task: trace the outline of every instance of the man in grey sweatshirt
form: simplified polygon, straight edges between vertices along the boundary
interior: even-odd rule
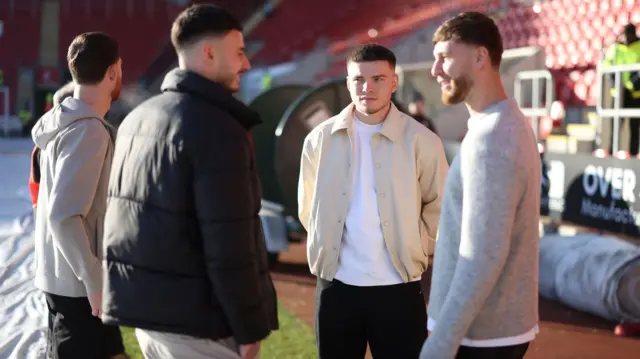
[[[442,99],[445,104],[465,103],[470,113],[468,129],[459,153],[452,163],[446,180],[436,246],[428,313],[428,328],[431,332],[423,347],[420,358],[425,359],[475,358],[510,359],[522,358],[538,331],[538,234],[541,167],[536,141],[531,125],[514,100],[508,99],[501,82],[499,69],[503,50],[500,34],[493,20],[480,13],[470,12],[457,15],[441,25],[433,37],[435,60],[432,71],[442,88]]]
[[[62,101],[39,119],[32,130],[32,138],[40,150],[40,184],[35,226],[36,286],[45,293],[49,314],[48,353],[52,359],[84,358],[107,359],[124,356],[124,348],[118,327],[104,325],[100,318],[102,294],[102,234],[111,161],[113,155],[115,130],[102,119],[113,101],[118,98],[122,85],[122,71],[117,42],[104,33],[84,33],[75,38],[69,48],[67,56],[74,83],[74,96]]]

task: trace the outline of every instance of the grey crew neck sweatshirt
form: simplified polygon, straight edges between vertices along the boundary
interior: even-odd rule
[[[437,324],[425,344],[420,358],[437,359],[453,359],[463,339],[486,340],[519,336],[536,328],[538,320],[538,257],[541,163],[533,130],[514,100],[507,99],[470,118],[468,132],[462,143],[460,151],[452,163],[445,185],[434,262],[428,314]]]

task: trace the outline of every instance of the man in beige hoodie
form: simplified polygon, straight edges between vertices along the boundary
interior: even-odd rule
[[[115,130],[103,120],[112,102],[118,98],[122,85],[122,70],[117,41],[102,33],[85,33],[76,37],[70,45],[67,57],[74,84],[74,93],[44,115],[35,125],[32,131],[32,138],[40,150],[40,166],[41,176],[36,219],[35,246],[37,267],[35,281],[36,287],[44,292],[49,312],[48,353],[54,359],[84,358],[105,359],[124,356],[124,348],[118,327],[104,325],[100,318],[102,295],[102,233],[109,175],[114,146]]]

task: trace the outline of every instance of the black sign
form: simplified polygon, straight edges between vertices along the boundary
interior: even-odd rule
[[[640,187],[636,181],[640,173],[640,161],[634,159],[622,160],[611,158],[597,158],[587,154],[560,154],[548,153],[543,156],[542,164],[543,168],[541,210],[541,215],[547,215],[554,219],[603,230],[636,237],[640,237],[640,231],[638,227],[640,223]]]

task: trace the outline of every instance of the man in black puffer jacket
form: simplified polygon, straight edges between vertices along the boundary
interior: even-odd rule
[[[144,102],[130,113],[119,127],[109,186],[109,195],[105,225],[105,273],[103,307],[103,322],[134,327],[145,358],[254,358],[259,349],[259,343],[278,327],[276,297],[267,262],[267,254],[260,221],[261,191],[251,142],[248,131],[261,122],[259,116],[231,95],[239,89],[240,75],[251,67],[245,55],[240,24],[226,11],[213,5],[195,5],[179,15],[172,28],[172,41],[178,54],[180,67],[167,74],[162,85],[162,93]]]

